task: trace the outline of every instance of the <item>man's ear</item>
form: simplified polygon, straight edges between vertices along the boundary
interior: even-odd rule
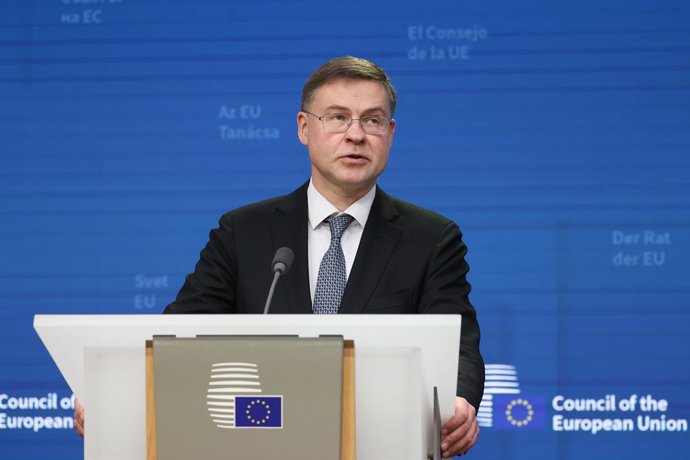
[[[303,145],[308,145],[308,133],[307,118],[307,114],[301,111],[297,115],[296,122],[297,120],[297,131],[298,137],[300,141]]]

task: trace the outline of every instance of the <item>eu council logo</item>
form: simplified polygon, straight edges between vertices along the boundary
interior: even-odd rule
[[[207,406],[210,417],[217,427],[223,429],[250,428],[283,428],[283,397],[279,395],[261,395],[262,391],[257,364],[242,362],[224,362],[212,364],[211,373],[207,395]]]
[[[543,429],[545,425],[546,408],[544,398],[540,396],[526,395],[522,393],[519,382],[517,369],[514,365],[506,364],[485,364],[486,374],[485,392],[477,414],[478,423],[480,427],[493,427],[499,429],[511,429],[515,430],[532,429]]]
[[[517,396],[500,395],[494,397],[494,427],[498,429],[543,429],[545,425],[545,402],[543,398],[538,396],[521,395]]]

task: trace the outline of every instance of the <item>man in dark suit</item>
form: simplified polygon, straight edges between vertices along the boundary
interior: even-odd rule
[[[464,259],[466,251],[458,226],[444,217],[389,196],[376,186],[377,178],[385,168],[395,129],[393,117],[396,101],[395,91],[384,71],[371,62],[351,57],[332,59],[318,69],[305,84],[302,96],[302,109],[297,116],[298,137],[308,147],[312,168],[311,180],[292,193],[232,211],[222,217],[219,228],[213,230],[193,274],[188,276],[175,301],[166,308],[166,313],[262,313],[271,280],[268,270],[275,251],[284,245],[295,252],[295,266],[280,280],[270,311],[274,313],[312,313],[319,288],[320,265],[330,241],[330,228],[323,218],[344,213],[354,217],[341,239],[346,268],[346,282],[337,313],[441,313],[463,315],[456,413],[444,426],[443,452],[445,457],[465,452],[474,444],[478,431],[475,415],[483,393],[484,375],[483,362],[478,348],[479,334],[475,311],[468,299],[470,287],[466,279],[468,266]]]
[[[292,248],[295,254],[294,266],[278,283],[271,308],[271,313],[438,313],[462,315],[462,330],[455,415],[443,425],[442,448],[444,457],[465,453],[474,445],[478,434],[476,414],[484,388],[484,366],[479,350],[479,330],[474,309],[469,301],[468,266],[464,258],[466,251],[457,225],[444,217],[389,196],[375,185],[386,165],[395,129],[396,93],[385,72],[373,63],[352,56],[330,60],[313,73],[303,88],[301,110],[297,116],[298,138],[308,149],[312,167],[310,180],[291,194],[254,204],[229,212],[221,218],[219,228],[213,230],[193,273],[187,277],[175,301],[166,308],[165,313],[262,313],[271,281],[269,267],[275,251],[282,246]],[[335,221],[345,222],[339,230]]]

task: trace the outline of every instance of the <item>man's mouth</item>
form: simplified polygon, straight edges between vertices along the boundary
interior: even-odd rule
[[[352,153],[353,154],[348,154],[341,156],[341,158],[353,160],[366,160],[367,158],[363,155]]]

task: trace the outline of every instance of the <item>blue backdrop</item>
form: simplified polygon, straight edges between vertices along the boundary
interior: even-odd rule
[[[221,213],[240,205],[293,190],[309,176],[307,153],[297,140],[295,119],[303,82],[316,67],[332,56],[351,54],[377,61],[389,72],[399,92],[398,124],[389,166],[379,182],[386,191],[456,219],[469,247],[470,279],[483,333],[482,350],[488,366],[487,395],[480,411],[482,431],[473,459],[563,459],[690,458],[690,323],[690,159],[690,6],[683,0],[550,2],[454,1],[256,1],[0,0],[0,346],[0,458],[79,458],[83,444],[69,428],[71,393],[31,327],[35,313],[158,313],[174,297]],[[57,408],[20,408],[23,396],[56,401]]]

